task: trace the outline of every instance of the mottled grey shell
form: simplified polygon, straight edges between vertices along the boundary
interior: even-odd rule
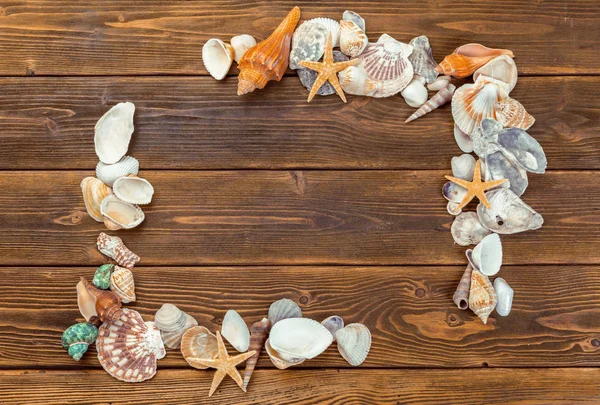
[[[460,203],[467,193],[466,189],[452,182],[448,181],[443,185],[442,193],[445,199],[451,202]]]
[[[274,302],[271,305],[268,312],[268,318],[272,326],[273,326],[278,322],[284,319],[295,318],[302,318],[302,312],[299,306],[293,301],[289,299],[284,298]]]
[[[413,64],[414,73],[423,77],[427,83],[433,83],[437,78],[439,74],[435,69],[437,64],[433,57],[428,37],[423,35],[412,39],[409,44],[413,46],[413,51],[408,60]]]
[[[540,229],[543,223],[543,217],[520,199],[517,195],[507,188],[499,188],[485,193],[491,205],[491,209],[486,208],[481,202],[477,208],[477,213],[482,225],[494,232],[501,234],[511,234],[531,230]]]
[[[343,14],[342,19],[344,20],[351,21],[358,25],[364,33],[365,31],[366,33],[366,27],[365,20],[357,13],[350,10],[346,10]]]
[[[521,196],[525,191],[528,185],[528,179],[527,172],[517,164],[513,163],[510,159],[507,159],[501,150],[485,156],[485,181],[504,179],[509,179],[509,187],[517,196]]]
[[[292,42],[292,49],[290,54],[289,65],[290,69],[296,69],[300,68],[299,61],[317,61],[323,56],[327,39],[328,30],[322,24],[307,21],[300,25],[300,27],[294,32]]]
[[[504,150],[505,154],[512,155],[517,163],[521,165],[526,170],[535,173],[544,174],[547,164],[546,156],[540,144],[524,130],[517,128],[507,128],[499,132],[497,138],[498,145]]]
[[[300,80],[302,84],[306,89],[310,91],[317,77],[318,73],[315,71],[302,67],[298,67],[296,71]],[[331,95],[336,93],[332,85],[327,81],[320,87],[316,94],[323,96]],[[333,51],[334,61],[337,62],[346,61],[350,59],[340,51]]]

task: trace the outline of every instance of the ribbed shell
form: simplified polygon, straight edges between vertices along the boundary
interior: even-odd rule
[[[123,303],[128,303],[133,302],[136,300],[134,279],[133,274],[129,269],[116,266],[115,270],[110,277],[110,287],[113,292],[120,298]]]
[[[271,305],[268,312],[268,318],[273,326],[278,322],[284,319],[293,318],[302,318],[302,312],[299,306],[293,301],[289,299],[284,298],[274,302]]]
[[[443,105],[452,100],[452,97],[456,88],[452,83],[448,83],[447,87],[440,90],[426,102],[404,122],[410,122],[417,119],[438,108]]]
[[[413,79],[413,68],[407,57],[412,53],[412,46],[397,41],[390,37],[382,42],[374,43],[369,43],[360,56],[365,70],[369,78],[384,81],[401,78],[405,81],[404,87]]]
[[[137,176],[139,169],[139,161],[131,156],[125,156],[115,164],[106,164],[102,162],[99,162],[96,167],[96,177],[111,187],[118,178],[132,174]]]
[[[502,55],[496,57],[475,71],[473,75],[473,80],[477,80],[480,74],[505,82],[509,85],[509,92],[513,90],[516,85],[518,78],[518,71],[514,61],[509,55]]]
[[[173,331],[167,332],[161,330],[161,335],[164,343],[168,348],[175,349],[180,349],[182,337],[186,331],[193,327],[198,325],[197,321],[193,317],[186,313],[185,313],[185,321],[184,325],[180,329]]]
[[[317,61],[323,56],[328,33],[327,29],[322,24],[307,22],[303,22],[293,34],[292,43],[292,49],[290,55],[289,67],[292,69],[297,69],[300,67],[298,63],[301,61]]]
[[[113,259],[121,266],[131,269],[141,260],[140,257],[136,255],[127,248],[119,237],[107,235],[107,234],[103,232],[98,235],[97,244],[98,250],[105,255]]]
[[[206,328],[201,326],[194,326],[186,331],[183,335],[181,341],[181,352],[185,360],[193,367],[199,369],[206,369],[207,367],[193,360],[194,358],[209,359],[214,359],[218,354],[217,337]]]
[[[371,334],[369,330],[364,324],[354,323],[346,326],[336,332],[336,338],[338,350],[344,359],[352,366],[358,366],[364,362],[370,350],[371,344]]]
[[[494,309],[497,303],[497,296],[492,284],[487,276],[484,275],[474,268],[471,275],[471,283],[469,295],[469,308],[481,319],[484,324],[487,324],[488,317]]]
[[[439,73],[457,78],[464,78],[470,76],[478,69],[496,57],[496,55],[476,57],[471,57],[458,54],[450,54],[444,58],[444,60],[434,69]]]
[[[262,320],[251,325],[250,332],[250,340],[249,351],[255,350],[257,352],[251,357],[247,359],[243,376],[243,388],[245,392],[248,385],[264,344],[268,336],[271,325],[270,321],[266,318],[263,318]]]
[[[272,348],[277,351],[284,360],[291,361],[294,359],[311,359],[322,353],[333,341],[333,337],[329,331],[322,325],[318,322],[307,318],[288,318],[280,321],[273,326],[269,337]]]
[[[96,222],[103,222],[104,219],[101,213],[101,204],[104,198],[113,194],[111,188],[98,179],[93,177],[85,177],[80,184],[82,191],[83,197],[87,212]]]
[[[332,37],[332,47],[334,48],[339,46],[340,37],[341,29],[339,22],[330,18],[318,17],[307,21],[310,23],[317,23],[325,27],[327,31],[326,36],[326,39],[329,33]]]
[[[413,46],[413,51],[409,57],[409,61],[413,64],[414,73],[423,77],[427,83],[432,83],[436,80],[438,73],[435,69],[437,65],[433,57],[429,41],[427,36],[420,36],[414,38],[410,41],[409,45]]]
[[[495,105],[497,121],[501,123],[503,127],[514,127],[526,130],[530,128],[535,122],[535,118],[529,114],[521,103],[516,100],[511,98],[508,98],[499,102]]]

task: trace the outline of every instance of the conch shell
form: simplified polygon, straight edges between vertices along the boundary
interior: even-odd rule
[[[270,321],[266,318],[263,318],[262,320],[251,325],[250,332],[251,332],[249,350],[257,352],[252,357],[248,358],[244,372],[243,385],[243,390],[246,391],[248,385],[257,362],[262,348],[268,336],[271,325]]]
[[[98,179],[93,177],[87,177],[82,180],[81,185],[85,205],[88,213],[95,221],[100,222],[104,221],[100,208],[102,201],[108,196],[113,194],[111,188]]]
[[[469,297],[469,308],[481,319],[484,324],[487,324],[488,317],[494,309],[497,303],[497,296],[493,286],[488,277],[484,275],[474,268],[471,275],[471,283]]]
[[[469,303],[469,294],[471,282],[473,267],[469,264],[465,270],[458,285],[453,297],[453,300],[459,309],[464,310],[468,309]]]
[[[123,303],[128,303],[133,302],[136,300],[134,279],[133,274],[130,270],[122,267],[116,266],[115,271],[111,274],[110,279],[110,287],[111,291],[115,293],[119,297]]]
[[[440,90],[426,102],[405,121],[405,123],[411,122],[424,115],[438,108],[443,105],[452,100],[452,97],[456,88],[453,84],[449,83],[446,87]]]
[[[122,313],[121,304],[121,300],[116,294],[111,291],[105,290],[101,290],[95,287],[85,279],[82,276],[77,286],[78,298],[78,305],[82,314],[87,321],[90,321],[94,316],[99,318],[103,322],[119,319]]]
[[[445,57],[443,61],[437,66],[435,70],[440,73],[458,78],[463,78],[471,75],[478,69],[496,57],[502,55],[507,55],[514,58],[512,51],[503,49],[492,49],[479,44],[468,44],[457,48],[453,53]]]
[[[258,89],[264,88],[268,81],[273,80],[279,81],[283,76],[288,66],[290,50],[291,40],[294,30],[300,18],[300,7],[294,7],[286,17],[269,37],[248,50],[240,60],[238,66],[240,70],[238,78],[238,95],[246,94]]]
[[[116,261],[121,266],[131,269],[140,261],[140,257],[131,252],[124,244],[121,238],[114,236],[107,235],[107,234],[103,232],[99,234],[97,241],[97,247],[100,252]]]

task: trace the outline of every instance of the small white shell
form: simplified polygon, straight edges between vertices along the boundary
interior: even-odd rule
[[[289,361],[293,361],[293,359],[311,359],[322,353],[333,342],[333,336],[325,327],[318,322],[307,318],[288,318],[278,322],[272,327],[269,338],[272,348],[276,350],[283,359]]]
[[[472,181],[476,162],[475,158],[470,154],[465,153],[460,156],[454,156],[451,160],[451,164],[453,176],[457,178],[463,179],[468,181]]]
[[[371,344],[371,334],[368,328],[364,325],[358,323],[354,323],[346,326],[336,332],[336,337],[338,350],[344,359],[352,366],[358,366],[364,362],[370,350]]]
[[[353,58],[360,55],[368,44],[368,39],[366,35],[357,24],[352,21],[342,20],[340,23],[341,28],[340,43],[340,48],[341,52]]]
[[[265,349],[273,364],[276,368],[281,369],[286,369],[292,366],[297,365],[303,363],[306,359],[296,359],[293,361],[284,360],[276,350],[272,348],[269,338],[265,342]]]
[[[250,340],[250,332],[247,325],[241,316],[235,310],[228,310],[223,320],[221,330],[221,335],[239,352],[244,352],[248,351]]]
[[[456,142],[458,146],[463,152],[468,153],[473,152],[473,142],[469,135],[465,133],[455,124],[454,127],[454,135]]]
[[[322,25],[327,29],[327,34],[331,33],[332,37],[332,47],[334,48],[339,46],[340,34],[341,28],[339,22],[334,20],[330,18],[318,17],[320,18],[316,18],[306,21],[312,23],[318,23]]]
[[[128,148],[134,128],[133,118],[135,110],[135,104],[128,102],[119,103],[114,106],[100,118],[95,127],[95,134],[94,138],[96,154],[103,163],[110,164],[118,162],[127,152]]]
[[[156,312],[154,321],[159,329],[162,331],[169,332],[176,331],[180,329],[185,325],[186,321],[186,313],[173,304],[167,303],[162,305],[160,309]]]
[[[434,91],[438,91],[448,86],[448,85],[451,81],[451,76],[439,76],[434,82],[427,85],[427,89]]]
[[[274,302],[271,305],[268,312],[268,318],[272,326],[278,322],[284,319],[293,318],[302,318],[302,312],[299,306],[293,301],[289,299],[284,298]]]
[[[102,162],[99,162],[96,167],[96,177],[108,185],[112,187],[114,182],[119,178],[133,174],[133,175],[137,175],[139,170],[139,161],[131,156],[125,156],[117,162],[109,165]]]
[[[447,206],[447,212],[451,215],[455,216],[460,214],[462,211],[463,210],[458,210],[457,212],[457,209],[460,204],[459,202],[448,201]]]
[[[518,77],[518,72],[514,59],[507,55],[500,55],[487,63],[475,71],[473,75],[473,79],[475,82],[480,75],[484,75],[501,81],[508,84],[509,88],[508,92],[512,91],[516,85]]]
[[[481,224],[477,215],[475,212],[463,212],[457,216],[451,226],[451,233],[455,242],[461,246],[467,246],[480,243],[486,236],[491,234],[491,232]]]
[[[511,311],[512,304],[514,293],[514,291],[504,279],[499,277],[494,280],[494,288],[496,292],[497,296],[497,301],[496,311],[499,315],[504,316],[508,316]]]
[[[217,80],[222,80],[227,74],[232,64],[233,60],[234,51],[231,46],[216,38],[212,38],[205,43],[202,49],[202,59],[205,66],[210,75],[214,77]]]
[[[151,202],[154,191],[153,186],[145,179],[131,174],[130,176],[122,177],[116,180],[113,185],[113,191],[116,196],[123,201],[132,204],[148,204]]]
[[[332,334],[334,342],[336,340],[335,336],[337,331],[344,327],[344,322],[343,320],[340,316],[334,315],[322,320],[321,324]]]
[[[129,269],[118,266],[115,266],[115,269],[112,273],[110,277],[110,289],[121,299],[122,303],[126,304],[132,302],[136,300],[134,279],[133,274]]]
[[[351,21],[358,25],[363,32],[366,32],[366,27],[365,20],[357,13],[350,10],[345,10],[342,16],[342,19],[347,21]]]
[[[240,35],[232,37],[230,41],[231,46],[234,52],[234,59],[237,64],[247,50],[251,48],[257,44],[256,40],[251,36],[247,34],[242,34],[244,35]]]
[[[142,223],[145,218],[145,215],[139,206],[122,201],[113,195],[107,197],[102,201],[101,208],[101,212],[104,218],[104,223],[107,228],[112,230],[125,229],[130,229],[135,227]]]
[[[472,260],[476,268],[483,274],[487,276],[491,276],[497,274],[502,264],[502,246],[499,235],[495,233],[492,233],[482,239],[480,243],[472,250]]]
[[[424,104],[427,100],[428,95],[426,87],[422,83],[419,79],[413,79],[401,92],[401,94],[407,104],[412,107],[417,108]]]

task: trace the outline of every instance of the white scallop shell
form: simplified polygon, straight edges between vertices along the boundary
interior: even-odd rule
[[[320,354],[329,347],[333,340],[332,334],[322,325],[318,322],[307,318],[289,318],[277,322],[272,328],[269,337],[270,343],[273,349],[277,351],[282,359],[289,361],[293,361],[293,359],[312,359]]]
[[[514,293],[513,289],[509,285],[503,278],[499,277],[494,280],[494,288],[496,292],[497,296],[497,301],[496,312],[501,316],[508,316],[511,310]]]
[[[250,332],[248,326],[240,315],[235,310],[228,310],[223,320],[221,330],[221,335],[239,352],[244,352],[248,351],[250,340]]]
[[[352,21],[341,20],[340,24],[341,28],[340,41],[340,48],[341,52],[353,58],[360,55],[366,47],[368,43],[368,39],[366,35],[357,24]]]
[[[205,66],[210,75],[214,77],[217,80],[222,80],[227,74],[233,62],[234,51],[231,46],[216,38],[211,38],[203,45],[202,52],[202,59]]]
[[[299,26],[293,34],[291,50],[289,60],[289,67],[294,70],[300,68],[299,61],[318,61],[324,54],[327,37],[329,32],[325,26],[319,23],[315,22],[306,21]]]
[[[95,126],[95,133],[94,140],[96,153],[102,162],[108,164],[112,164],[118,162],[127,152],[128,148],[134,128],[133,118],[135,110],[135,104],[128,102],[118,103],[102,116]]]
[[[452,157],[451,162],[452,172],[454,177],[469,181],[472,181],[475,167],[476,165],[476,161],[473,155],[464,153],[460,156],[456,156]]]
[[[320,18],[316,18],[306,21],[312,23],[318,23],[322,25],[327,29],[327,33],[331,33],[332,37],[332,47],[334,48],[339,46],[340,34],[341,28],[339,22],[334,20],[330,18],[318,17]]]
[[[281,369],[286,369],[292,366],[297,365],[303,363],[306,359],[294,359],[294,361],[289,361],[282,358],[278,352],[274,349],[272,347],[268,338],[265,342],[265,350],[270,358],[272,363],[276,368]]]
[[[340,316],[334,315],[322,320],[321,324],[332,334],[334,342],[336,340],[335,335],[337,331],[344,327],[344,322],[343,320]]]
[[[498,188],[485,193],[491,206],[491,209],[486,208],[482,203],[478,204],[477,211],[481,223],[487,228],[494,232],[502,234],[512,234],[541,228],[544,221],[542,216],[525,203],[513,192],[507,188]]]
[[[232,37],[230,41],[231,46],[234,52],[234,59],[237,63],[241,59],[247,50],[251,48],[257,44],[256,40],[251,36],[247,34],[244,34]]]
[[[278,322],[284,319],[293,318],[302,318],[302,312],[299,306],[293,301],[289,299],[284,298],[274,302],[269,308],[268,314],[268,318],[272,326]]]
[[[336,332],[336,337],[338,350],[344,359],[352,366],[358,366],[364,362],[370,350],[371,344],[371,334],[369,330],[364,324],[354,323],[346,326]]]
[[[142,223],[145,218],[145,215],[139,206],[125,202],[113,195],[107,197],[102,201],[101,208],[101,212],[104,218],[104,223],[107,228],[112,230],[125,229],[130,229],[135,227]]]
[[[401,94],[407,104],[412,107],[417,108],[423,105],[427,101],[428,97],[428,93],[426,88],[421,81],[417,79],[413,79],[401,92]]]
[[[401,78],[405,83],[401,90],[413,79],[413,67],[407,57],[412,53],[413,47],[407,44],[398,41],[384,33],[379,39],[377,43],[369,43],[360,56],[361,62],[369,78],[384,81]]]
[[[359,14],[355,12],[350,10],[345,10],[342,16],[342,20],[350,21],[354,22],[363,32],[366,32],[366,25],[365,21]]]
[[[508,84],[508,92],[512,91],[516,85],[518,78],[518,72],[514,59],[507,55],[500,55],[487,63],[475,71],[473,75],[473,80],[476,81],[479,76],[482,75],[496,79]]]
[[[146,179],[138,177],[134,175],[129,175],[131,176],[122,177],[116,180],[113,185],[113,191],[116,196],[123,201],[132,204],[148,204],[151,202],[154,192],[154,188]]]
[[[96,167],[96,177],[108,185],[112,187],[113,184],[118,178],[130,175],[137,175],[139,170],[139,161],[131,156],[125,156],[117,162],[113,164],[106,164],[100,161]]]
[[[484,227],[481,223],[476,213],[471,211],[472,212],[463,212],[458,215],[453,222],[451,228],[451,233],[455,242],[456,243],[461,246],[467,246],[480,243],[485,237],[491,234],[491,231]]]

